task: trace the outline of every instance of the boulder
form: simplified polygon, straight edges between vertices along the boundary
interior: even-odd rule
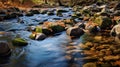
[[[63,17],[63,14],[61,12],[57,12],[56,15],[60,17]]]
[[[65,10],[60,9],[56,11],[59,13],[59,12],[62,13],[67,12],[69,11]]]
[[[116,10],[113,14],[115,16],[120,16],[120,10]]]
[[[114,8],[114,10],[120,10],[120,2],[118,2]]]
[[[47,14],[48,10],[43,10],[39,13],[43,14]]]
[[[97,63],[89,63],[91,62],[84,64],[83,67],[97,67],[96,64]]]
[[[77,27],[71,27],[69,28],[68,28],[66,32],[67,34],[67,35],[75,37],[79,37],[84,34],[84,32],[81,28]]]
[[[9,19],[16,18],[17,15],[13,13],[8,13],[10,14],[5,14],[7,15],[3,18],[5,19]]]
[[[31,12],[28,12],[24,15],[27,16],[32,16],[35,15]]]
[[[15,46],[25,46],[29,43],[27,41],[21,38],[16,38],[12,40],[12,44]]]
[[[46,35],[42,33],[33,33],[28,37],[34,40],[44,40],[46,37]]]
[[[35,32],[40,33],[42,33],[42,27],[41,26],[37,26],[35,30]]]
[[[49,35],[53,32],[51,30],[45,27],[42,28],[42,33],[44,33],[45,35]]]
[[[31,12],[33,14],[40,14],[39,10],[31,10],[28,12]]]
[[[65,27],[64,27],[60,25],[54,25],[49,28],[51,28],[53,33],[57,33],[61,32],[65,30]]]
[[[11,51],[9,47],[7,42],[0,42],[0,59],[2,57],[6,57],[11,55]]]
[[[112,20],[108,17],[104,16],[106,17],[101,16],[99,17],[97,17],[94,22],[98,24],[102,30],[107,30],[105,29],[109,30],[112,24]]]
[[[51,16],[52,15],[54,15],[54,12],[47,12],[47,14]]]

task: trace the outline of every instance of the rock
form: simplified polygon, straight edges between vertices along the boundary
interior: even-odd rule
[[[36,40],[44,40],[46,37],[46,35],[42,33],[37,33],[35,39]]]
[[[95,45],[91,42],[86,42],[85,45],[89,47],[93,47]]]
[[[94,22],[98,24],[102,30],[109,30],[111,25],[112,25],[112,20],[108,17],[103,17],[99,16],[101,17],[97,17]]]
[[[91,62],[84,64],[83,67],[97,67],[96,64],[97,63],[89,63]]]
[[[31,10],[28,12],[31,12],[33,14],[40,14],[39,10]]]
[[[42,33],[33,33],[28,37],[35,40],[44,40],[46,37],[46,35]]]
[[[12,40],[12,44],[16,46],[25,46],[29,43],[27,41],[21,38],[14,38],[16,39]]]
[[[41,26],[37,26],[35,30],[35,32],[40,33],[42,33],[42,27]]]
[[[48,35],[52,34],[52,31],[49,29],[45,27],[42,28],[42,33],[46,34],[44,35]]]
[[[116,10],[113,14],[115,16],[120,16],[120,10]]]
[[[84,34],[84,31],[78,27],[72,27],[68,28],[66,32],[67,34],[67,35],[75,37],[79,37]]]
[[[120,2],[118,2],[114,8],[114,10],[120,10]]]
[[[57,12],[56,15],[60,17],[63,17],[63,14],[61,12]]]
[[[39,13],[43,14],[47,14],[48,10],[43,10]]]
[[[53,13],[55,12],[47,12],[47,15],[51,15],[50,16],[55,14]]]
[[[7,42],[0,42],[0,58],[3,57],[7,57],[11,55],[11,51],[9,47]]]
[[[115,61],[120,59],[120,58],[117,54],[117,56],[113,56],[112,55],[108,56],[104,56],[104,60],[107,61],[113,61],[111,60]]]
[[[9,19],[16,18],[17,15],[13,13],[8,13],[10,14],[5,14],[7,15],[3,18],[5,19]]]
[[[69,11],[65,10],[60,9],[56,11],[59,13],[62,13],[67,12]]]
[[[79,24],[78,23],[79,28],[85,29],[85,24],[83,23]]]
[[[108,63],[105,63],[101,64],[101,67],[112,67],[112,64]]]
[[[24,15],[27,16],[32,16],[35,15],[31,12],[28,12]]]
[[[100,42],[102,40],[102,36],[95,36],[94,38],[94,42]]]
[[[54,25],[49,28],[51,28],[53,33],[58,33],[64,31],[65,29],[63,26],[59,25]]]

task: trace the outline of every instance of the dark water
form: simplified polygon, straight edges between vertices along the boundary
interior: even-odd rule
[[[0,64],[0,66],[5,67],[68,67],[68,63],[65,57],[66,53],[65,46],[69,44],[71,42],[71,38],[70,40],[69,38],[66,34],[66,32],[62,32],[62,34],[61,35],[48,37],[45,40],[39,41],[29,39],[29,35],[32,33],[27,31],[26,30],[29,25],[31,25],[35,26],[39,24],[39,22],[43,22],[42,21],[47,19],[47,21],[56,21],[52,19],[55,18],[58,16],[53,15],[55,16],[47,16],[46,14],[44,15],[38,14],[40,15],[35,15],[31,17],[28,17],[24,16],[19,18],[21,18],[26,22],[22,24],[21,23],[17,23],[17,19],[7,20],[0,22],[0,27],[4,29],[4,31],[6,31],[11,34],[3,35],[6,36],[2,38],[2,35],[0,38],[2,40],[8,41],[10,43],[11,38],[15,38],[13,37],[16,36],[16,35],[23,38],[28,41],[29,44],[27,46],[23,47],[16,47],[12,45],[10,45],[10,47],[12,50],[12,54],[10,58],[9,57],[9,62],[8,62],[5,64]],[[64,18],[69,18],[68,14],[72,14],[72,13],[70,10],[68,13],[64,13],[64,16],[62,17],[58,17],[59,18],[63,19]],[[37,18],[41,20],[40,21],[36,21],[33,19]]]

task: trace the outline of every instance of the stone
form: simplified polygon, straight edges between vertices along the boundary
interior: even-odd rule
[[[42,33],[42,27],[41,26],[37,26],[35,30],[35,32],[40,33]]]
[[[102,36],[95,36],[94,39],[95,42],[100,42],[102,40]]]
[[[28,16],[32,16],[35,15],[31,12],[28,12],[24,15]]]
[[[112,25],[112,21],[109,17],[105,17],[101,16],[99,17],[97,17],[94,22],[98,24],[102,30],[109,30],[111,25]]]
[[[33,33],[28,37],[34,40],[44,40],[46,37],[46,35],[42,33],[34,33],[36,32]]]
[[[90,62],[92,63],[88,62],[90,63],[86,63],[82,66],[85,67],[97,67],[96,64],[97,63],[94,63]]]
[[[12,44],[15,46],[24,46],[28,45],[28,42],[25,40],[21,38],[16,38],[12,40]]]
[[[54,12],[47,12],[47,15],[52,16],[50,15],[54,15]]]
[[[45,27],[42,28],[42,33],[46,34],[44,35],[48,35],[52,34],[52,30],[49,29]]]
[[[62,13],[67,12],[69,11],[65,10],[60,9],[56,11],[59,13],[59,12]]]
[[[35,39],[36,40],[44,40],[46,37],[46,35],[42,33],[37,33]]]
[[[0,42],[0,59],[2,57],[6,57],[11,55],[11,51],[9,47],[9,44],[6,42]]]
[[[53,33],[58,33],[64,31],[65,29],[63,26],[59,25],[54,25],[49,28],[51,28]]]
[[[60,17],[63,17],[63,14],[61,12],[57,12],[56,15]]]
[[[79,37],[84,34],[84,31],[78,27],[72,27],[68,28],[66,32],[67,34],[67,35],[75,37]]]
[[[28,12],[31,12],[33,14],[40,14],[39,10],[31,10]]]
[[[39,13],[43,14],[47,14],[48,10],[43,10]]]
[[[114,10],[120,10],[120,3],[118,2],[114,8]]]

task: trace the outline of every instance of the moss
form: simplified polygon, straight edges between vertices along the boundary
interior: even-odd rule
[[[42,33],[42,28],[38,26],[37,25],[35,32],[40,33]]]
[[[34,39],[35,39],[35,34],[31,34],[29,37],[29,38]]]
[[[55,26],[51,26],[51,28],[53,32],[53,33],[57,33],[61,32],[65,30],[65,28],[59,25],[53,25]]]
[[[29,43],[28,42],[21,38],[14,38],[16,39],[12,40],[12,44],[16,46],[25,46]]]

